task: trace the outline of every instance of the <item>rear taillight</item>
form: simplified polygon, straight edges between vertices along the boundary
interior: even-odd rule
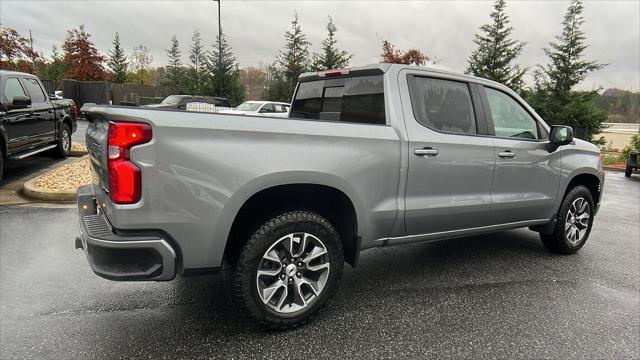
[[[108,137],[108,163],[109,185],[109,194],[112,201],[118,204],[129,204],[138,202],[141,197],[141,175],[139,167],[130,161],[129,154],[130,148],[134,146],[149,142],[152,138],[152,129],[148,124],[127,122],[109,122]]]
[[[72,109],[74,117],[77,118],[79,114],[77,105],[73,105],[73,108]]]

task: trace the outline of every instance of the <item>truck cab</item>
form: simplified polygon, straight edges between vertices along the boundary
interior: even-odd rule
[[[176,274],[187,275],[225,271],[229,292],[240,309],[270,328],[287,328],[302,324],[318,312],[336,290],[345,262],[356,267],[360,251],[371,248],[447,239],[526,227],[539,233],[544,246],[554,253],[569,254],[579,251],[587,241],[601,198],[604,174],[597,146],[575,138],[569,126],[548,126],[523,99],[507,87],[488,80],[440,70],[401,65],[377,64],[363,67],[301,74],[293,99],[289,118],[177,112],[89,105],[82,110],[90,121],[86,142],[98,145],[89,149],[100,182],[78,189],[78,208],[82,233],[75,245],[86,250],[92,268],[98,275],[116,280],[171,280]]]
[[[18,160],[49,150],[55,149],[60,157],[65,157],[69,155],[71,148],[71,135],[76,129],[77,106],[70,100],[51,100],[46,93],[42,84],[36,76],[25,73],[0,70],[0,177],[1,179],[4,160]]]

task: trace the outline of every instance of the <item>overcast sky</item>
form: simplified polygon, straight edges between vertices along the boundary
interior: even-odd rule
[[[354,54],[352,65],[362,65],[379,61],[382,39],[388,39],[400,49],[415,47],[440,60],[440,67],[463,72],[470,52],[474,49],[473,36],[481,25],[488,22],[493,1],[240,1],[222,0],[222,27],[242,67],[272,62],[284,43],[284,34],[289,28],[294,12],[298,12],[303,31],[311,43],[313,51],[318,51],[326,32],[327,16],[332,16],[339,29],[337,36],[340,47]],[[0,21],[3,27],[12,27],[25,36],[32,30],[35,49],[49,56],[52,45],[61,45],[68,29],[83,23],[100,52],[104,54],[110,49],[114,32],[119,32],[124,49],[130,53],[134,45],[143,44],[150,49],[156,66],[165,65],[166,57],[164,50],[168,47],[171,36],[175,34],[181,43],[184,62],[194,29],[199,30],[208,48],[213,44],[217,31],[217,6],[212,1],[27,1],[0,0]],[[591,75],[580,88],[615,87],[638,90],[640,86],[640,0],[594,1],[585,2],[585,23],[583,27],[590,45],[586,52],[586,58],[608,63],[606,68]],[[533,69],[536,64],[547,62],[542,49],[561,32],[561,22],[569,1],[512,1],[507,1],[507,10],[514,28],[513,37],[528,42],[519,62]]]

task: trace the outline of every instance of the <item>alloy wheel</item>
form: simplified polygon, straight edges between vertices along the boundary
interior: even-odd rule
[[[289,234],[278,239],[264,254],[258,266],[256,277],[256,282],[258,294],[263,303],[272,310],[279,313],[292,313],[306,308],[318,298],[323,290],[328,278],[330,267],[329,255],[326,247],[318,237],[308,233],[302,232]]]
[[[69,132],[65,129],[64,131],[63,129],[61,141],[62,141],[62,148],[64,152],[68,152],[70,148],[70,139]]]
[[[590,207],[588,201],[581,196],[573,201],[567,213],[565,224],[565,234],[567,239],[571,245],[577,245],[585,236],[589,227],[590,215]]]

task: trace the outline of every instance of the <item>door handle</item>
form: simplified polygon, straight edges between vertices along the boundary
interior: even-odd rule
[[[516,154],[510,150],[506,150],[502,152],[499,152],[498,156],[501,158],[512,158],[516,157]]]
[[[440,152],[436,149],[434,149],[427,147],[428,148],[416,149],[414,150],[414,154],[419,156],[428,157],[433,157],[438,155],[439,153]]]

